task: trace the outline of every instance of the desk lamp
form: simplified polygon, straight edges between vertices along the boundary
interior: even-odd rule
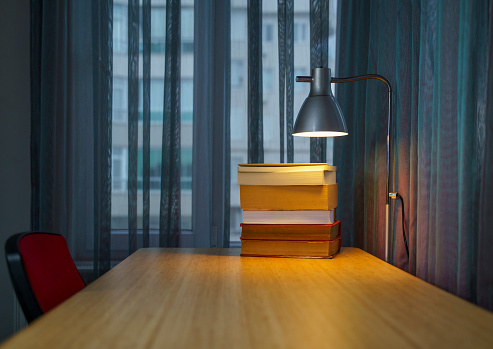
[[[388,94],[387,135],[387,158],[386,203],[385,259],[388,263],[389,257],[389,221],[390,213],[389,208],[390,198],[395,199],[398,194],[394,190],[390,193],[390,169],[391,151],[390,144],[392,139],[390,134],[392,122],[392,89],[390,83],[385,77],[376,74],[372,74],[343,78],[331,78],[331,72],[329,68],[314,68],[312,71],[312,76],[297,76],[296,82],[309,82],[311,85],[310,92],[303,104],[300,110],[294,126],[293,136],[308,137],[329,137],[344,136],[348,134],[346,124],[340,107],[331,90],[331,83],[340,83],[351,82],[370,79],[377,79],[387,84]]]

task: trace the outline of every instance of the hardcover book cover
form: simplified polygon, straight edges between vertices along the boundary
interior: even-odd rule
[[[247,239],[266,240],[301,240],[310,241],[331,240],[337,238],[340,234],[340,221],[337,221],[332,224],[256,224],[242,223],[241,226],[242,230],[241,235],[241,240]]]
[[[313,163],[308,164],[300,163],[287,163],[282,164],[242,164],[238,165],[238,185],[275,185],[279,186],[288,185],[323,185],[336,183],[336,167],[327,164]]]
[[[306,257],[331,258],[340,252],[341,245],[341,241],[340,237],[335,239],[326,241],[301,241],[279,240],[242,240],[241,256],[257,256],[280,257]]]

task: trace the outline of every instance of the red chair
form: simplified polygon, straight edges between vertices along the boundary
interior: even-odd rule
[[[6,242],[5,249],[8,268],[15,291],[27,321],[31,322],[85,287],[85,283],[81,277],[72,259],[65,239],[62,235],[43,232],[29,232],[12,235]]]

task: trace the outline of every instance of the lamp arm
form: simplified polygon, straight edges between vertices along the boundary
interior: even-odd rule
[[[391,197],[395,199],[396,195],[395,190],[395,183],[393,183],[392,193],[390,190],[390,168],[391,155],[394,150],[391,146],[392,134],[392,130],[391,126],[393,125],[392,112],[392,88],[388,79],[383,76],[376,74],[367,74],[358,76],[342,78],[332,77],[330,82],[337,83],[342,83],[373,79],[380,80],[386,84],[388,92],[388,102],[387,125],[387,170],[386,195],[386,235],[385,258],[388,263],[388,246],[389,240],[388,236],[389,226],[389,206]]]
[[[392,115],[392,87],[388,79],[381,75],[375,74],[367,74],[365,75],[356,76],[352,77],[340,78],[335,77],[331,78],[331,83],[342,83],[359,81],[363,80],[374,79],[379,80],[385,83],[387,87],[388,93],[387,133],[387,174],[386,197],[386,204],[388,205],[390,201],[390,172],[391,150],[392,152],[390,139],[391,140],[392,132],[391,126],[393,122]]]

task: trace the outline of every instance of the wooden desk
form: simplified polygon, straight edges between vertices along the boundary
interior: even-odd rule
[[[325,347],[348,348],[405,348],[410,347],[493,348],[493,314],[430,285],[358,249],[346,247],[335,259],[287,259],[239,257],[239,249],[141,249],[85,289],[8,340],[1,348],[203,348],[314,348]]]

